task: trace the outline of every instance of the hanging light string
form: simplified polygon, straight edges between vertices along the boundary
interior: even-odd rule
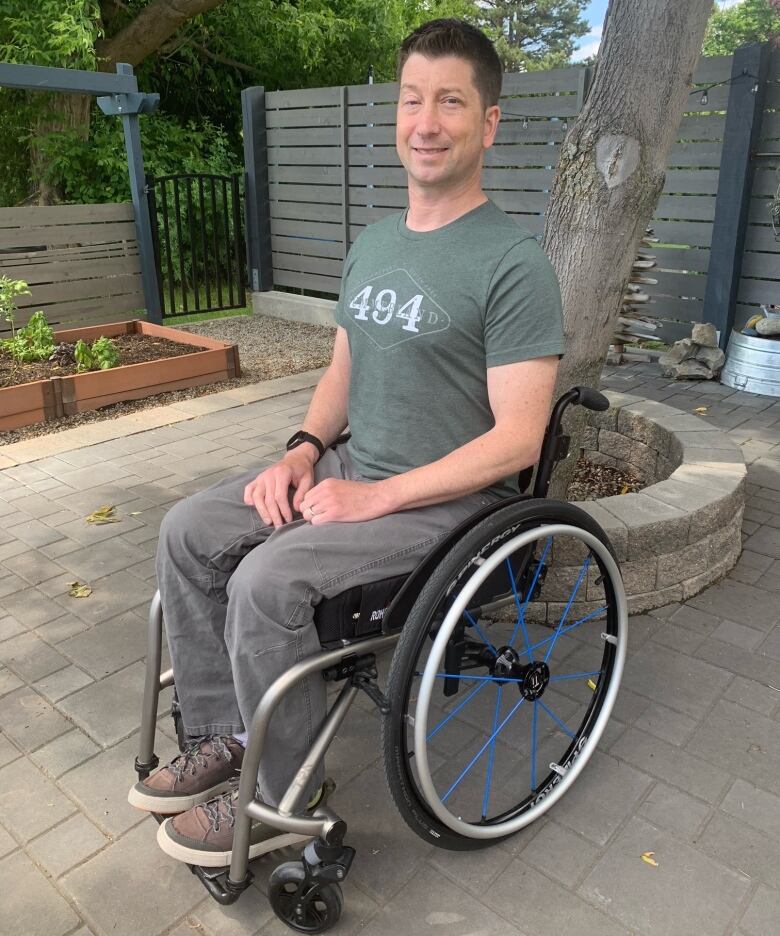
[[[751,89],[751,93],[755,94],[759,91],[758,76],[748,72],[747,68],[743,68],[742,72],[738,75],[730,77],[722,81],[711,84],[703,88],[695,88],[689,92],[689,96],[699,94],[701,95],[700,104],[705,106],[708,102],[708,92],[717,87],[731,84],[737,80],[746,77],[754,78],[754,83]]]

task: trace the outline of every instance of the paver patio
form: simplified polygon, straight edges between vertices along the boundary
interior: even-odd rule
[[[771,936],[779,931],[780,909],[780,400],[732,391],[715,383],[680,384],[658,377],[657,367],[636,364],[606,371],[603,384],[690,411],[707,405],[706,419],[740,443],[749,466],[744,555],[725,579],[688,601],[632,618],[624,684],[601,747],[571,792],[537,824],[491,849],[461,854],[437,850],[410,833],[393,810],[381,771],[375,712],[367,701],[349,717],[329,755],[329,772],[339,784],[334,800],[350,826],[348,841],[359,853],[345,889],[346,911],[334,933],[404,933],[615,936]],[[268,464],[300,421],[317,375],[303,375],[147,411],[6,447],[0,457],[0,931],[21,936],[108,934],[244,936],[285,934],[262,895],[271,869],[294,852],[255,861],[255,885],[231,908],[217,906],[185,867],[158,850],[155,822],[127,805],[143,684],[147,603],[155,590],[153,558],[160,519],[174,501],[230,473]],[[123,522],[101,526],[86,525],[83,516],[106,503],[116,505]],[[163,759],[176,751],[167,716],[161,719],[156,751]],[[88,581],[94,592],[87,600],[69,598],[66,582]],[[658,868],[639,858],[654,851]]]

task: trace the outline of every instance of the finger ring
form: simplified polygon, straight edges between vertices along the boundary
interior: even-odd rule
[[[313,506],[309,506],[309,510],[311,515],[314,516],[315,514],[315,510],[314,512]]]

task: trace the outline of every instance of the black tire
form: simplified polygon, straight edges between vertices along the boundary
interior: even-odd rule
[[[425,584],[408,617],[392,659],[387,689],[390,712],[382,721],[382,747],[386,776],[392,797],[407,825],[424,840],[452,850],[469,850],[486,846],[515,833],[499,834],[500,822],[515,821],[533,806],[539,811],[557,782],[552,774],[544,777],[525,798],[491,820],[484,816],[463,833],[448,826],[431,808],[411,763],[415,753],[409,749],[414,720],[411,713],[413,684],[420,681],[419,661],[431,647],[446,608],[453,604],[453,595],[466,592],[484,561],[526,532],[561,524],[581,530],[597,539],[606,558],[595,557],[603,580],[596,580],[605,593],[605,618],[597,624],[609,636],[592,651],[602,657],[597,683],[581,706],[585,714],[578,734],[556,766],[565,771],[583,751],[581,738],[587,740],[602,713],[604,701],[614,676],[619,681],[625,649],[625,600],[609,538],[589,514],[568,503],[532,499],[507,506],[483,520],[449,551]],[[501,701],[500,693],[508,683],[493,675],[486,677],[457,677],[461,679],[488,679],[500,685],[493,728],[497,724]],[[489,838],[472,836],[475,825],[492,825]],[[528,563],[532,547],[518,548],[519,563]],[[534,723],[534,761],[536,757],[536,720],[537,704],[532,704]],[[614,699],[615,686],[604,714],[607,719]],[[537,594],[537,578],[533,578],[530,588]],[[493,663],[498,661],[498,653],[487,640],[494,654]],[[554,692],[569,689],[557,683]],[[599,722],[599,736],[606,720]],[[560,675],[553,678],[562,680],[572,678]],[[592,751],[587,750],[583,764]],[[619,649],[619,666],[615,667]]]
[[[305,871],[301,861],[291,861],[279,865],[272,873],[269,880],[269,902],[277,917],[289,927],[297,932],[315,934],[322,933],[333,927],[339,921],[343,908],[343,897],[341,889],[337,883],[316,883],[304,886],[300,896],[298,892],[305,879]],[[302,906],[297,905],[302,897]]]

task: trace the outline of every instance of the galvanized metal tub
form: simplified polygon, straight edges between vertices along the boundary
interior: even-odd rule
[[[726,360],[720,376],[720,382],[728,387],[758,394],[780,397],[780,339],[751,337],[734,330],[731,334],[726,353]]]

